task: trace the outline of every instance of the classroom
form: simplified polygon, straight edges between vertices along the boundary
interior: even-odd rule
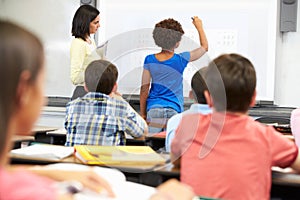
[[[208,49],[200,58],[188,63],[182,74],[182,82],[184,103],[182,112],[188,110],[194,102],[190,95],[192,77],[199,69],[209,65],[214,59],[223,54],[237,53],[247,58],[252,62],[256,72],[256,95],[255,104],[248,109],[247,114],[256,121],[271,127],[296,144],[300,144],[294,132],[300,129],[294,125],[297,121],[291,117],[300,106],[300,92],[296,89],[300,74],[299,62],[297,58],[299,54],[300,38],[299,30],[300,24],[299,15],[300,5],[297,0],[191,0],[179,1],[169,0],[163,1],[155,0],[149,1],[127,0],[66,0],[62,1],[50,0],[28,0],[22,1],[14,0],[0,2],[0,19],[13,22],[29,30],[41,40],[45,51],[45,63],[46,73],[44,90],[47,101],[32,131],[33,135],[24,137],[18,134],[13,140],[14,144],[10,156],[12,167],[22,163],[31,166],[37,164],[54,169],[81,170],[88,166],[101,166],[95,171],[109,181],[117,195],[116,199],[148,199],[156,194],[155,188],[173,178],[180,180],[183,174],[180,168],[176,167],[170,152],[165,152],[167,121],[163,125],[158,134],[150,134],[142,139],[134,135],[126,137],[126,149],[114,148],[107,150],[100,150],[89,156],[125,155],[121,160],[101,160],[86,156],[86,152],[95,151],[92,147],[81,148],[64,146],[71,136],[67,136],[66,121],[67,104],[71,102],[75,91],[78,85],[73,84],[70,78],[71,70],[71,61],[70,48],[73,38],[71,31],[74,13],[82,5],[91,5],[100,11],[99,26],[91,37],[96,46],[93,54],[110,62],[117,67],[118,75],[117,81],[118,91],[122,97],[137,113],[141,115],[141,86],[146,56],[161,51],[153,39],[153,32],[154,25],[164,19],[173,18],[181,23],[184,33],[175,54],[200,47],[202,40],[193,24],[193,17],[197,16],[201,19],[208,43]],[[272,167],[270,174],[270,199],[298,199],[300,192],[300,175],[292,165],[282,165],[288,168]],[[77,199],[98,198],[96,195],[80,189]],[[197,194],[197,199],[210,199],[209,196]],[[136,190],[137,196],[132,195],[129,190]],[[150,127],[152,122],[142,116]],[[99,199],[111,199],[103,195]],[[54,146],[45,148],[44,143]],[[166,199],[177,199],[168,195]],[[27,151],[20,147],[30,147]],[[108,168],[118,169],[112,172]],[[290,164],[297,161],[297,156]],[[210,198],[219,199],[217,195]]]

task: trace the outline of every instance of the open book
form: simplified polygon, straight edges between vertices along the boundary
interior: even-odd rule
[[[79,145],[74,145],[75,152],[75,156],[84,163],[94,165],[92,164],[99,165],[120,165],[124,166],[137,165],[141,164],[142,165],[158,165],[163,164],[167,161],[163,157],[156,153],[151,147],[147,146],[101,146]]]
[[[80,192],[76,194],[74,199],[79,200],[108,200],[148,200],[156,191],[156,189],[152,187],[140,184],[127,181],[124,174],[118,170],[109,168],[101,167],[93,167],[92,169],[100,176],[107,180],[111,186],[116,196],[115,198],[111,198],[107,196],[105,190],[100,194],[94,192],[83,188]],[[70,171],[73,170],[89,170],[90,168],[84,165],[67,163],[61,163],[57,164],[48,165],[45,167],[51,169],[66,170]]]

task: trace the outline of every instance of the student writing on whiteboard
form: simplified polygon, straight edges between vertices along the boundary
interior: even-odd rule
[[[208,43],[202,24],[202,22],[196,15],[192,21],[199,34],[200,47],[193,50],[180,53],[174,53],[174,51],[179,45],[184,32],[180,23],[172,18],[166,19],[156,24],[152,34],[156,45],[161,47],[161,51],[158,53],[146,56],[144,63],[144,67],[142,75],[142,81],[140,91],[140,110],[142,117],[148,121],[149,125],[149,133],[154,133],[164,131],[166,122],[172,116],[183,111],[184,98],[183,97],[183,72],[189,62],[195,61],[207,52],[208,48]]]
[[[72,99],[76,99],[77,97],[81,97],[86,93],[83,86],[84,80],[84,71],[90,62],[101,57],[101,55],[99,55],[95,52],[96,46],[95,42],[91,34],[95,34],[100,26],[100,20],[99,11],[94,7],[90,5],[81,5],[77,10],[73,18],[72,25],[72,34],[75,38],[72,41],[70,50],[71,66],[71,81],[76,87],[72,95]]]

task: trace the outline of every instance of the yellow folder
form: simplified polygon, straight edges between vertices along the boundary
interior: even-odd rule
[[[75,156],[82,162],[86,164],[97,165],[140,165],[138,164],[147,165],[158,165],[163,164],[167,161],[150,147],[148,146],[103,146],[81,145],[74,145],[75,152]]]

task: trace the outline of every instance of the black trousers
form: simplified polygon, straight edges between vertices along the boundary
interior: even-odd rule
[[[82,97],[86,94],[88,93],[84,90],[84,86],[76,86],[76,87],[71,98],[71,100],[73,100],[79,97]]]

